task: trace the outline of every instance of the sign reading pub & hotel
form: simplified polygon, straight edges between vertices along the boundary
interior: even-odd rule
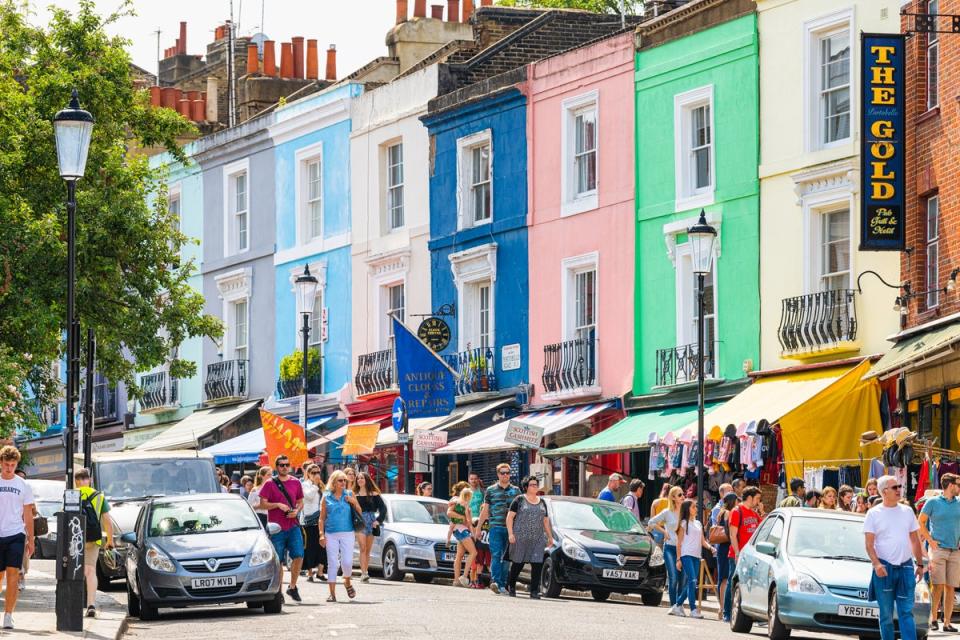
[[[861,126],[861,229],[860,250],[902,251],[905,243],[904,223],[905,207],[904,187],[905,175],[905,91],[904,87],[905,49],[903,34],[865,34],[861,35],[861,71],[862,93]]]

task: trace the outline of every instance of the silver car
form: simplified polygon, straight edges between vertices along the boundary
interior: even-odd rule
[[[411,573],[417,582],[428,583],[438,576],[452,576],[457,544],[446,544],[449,521],[446,514],[448,507],[448,502],[434,498],[396,494],[384,494],[382,498],[388,508],[381,534],[373,538],[374,542],[371,552],[370,567],[381,570],[385,579],[393,581],[402,581],[407,573]],[[355,547],[354,556],[354,565],[359,567],[359,553]]]
[[[147,501],[140,512],[133,532],[123,534],[123,540],[129,545],[125,559],[128,602],[128,613],[143,620],[157,619],[159,608],[245,602],[249,608],[263,607],[266,613],[281,613],[283,599],[280,586],[280,562],[267,534],[279,531],[279,526],[271,523],[266,530],[245,500],[236,495],[217,493],[154,498]]]

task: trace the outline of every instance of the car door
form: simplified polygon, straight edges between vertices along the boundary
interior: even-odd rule
[[[741,576],[741,599],[743,607],[751,611],[766,611],[766,592],[760,582],[760,572],[761,556],[756,549],[756,543],[765,539],[774,523],[772,518],[767,518],[760,526],[750,542],[741,551],[737,569]]]
[[[755,591],[753,600],[758,610],[767,611],[770,586],[774,579],[776,567],[780,553],[780,543],[783,537],[784,527],[784,521],[782,517],[775,515],[769,518],[764,524],[763,538],[759,534],[752,544],[754,557],[756,561],[754,584]],[[761,541],[772,544],[777,548],[778,557],[773,557],[760,553],[756,550],[755,545]]]

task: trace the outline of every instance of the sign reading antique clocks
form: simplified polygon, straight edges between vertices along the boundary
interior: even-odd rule
[[[418,337],[425,343],[435,352],[439,352],[446,348],[450,343],[451,335],[449,325],[441,318],[434,316],[426,317],[420,324],[417,333]]]

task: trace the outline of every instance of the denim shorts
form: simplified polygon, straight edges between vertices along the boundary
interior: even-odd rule
[[[304,542],[300,526],[295,526],[271,536],[271,541],[281,562],[283,562],[286,554],[292,559],[304,558]]]
[[[364,534],[368,536],[373,536],[373,524],[377,519],[376,512],[362,512],[362,516],[365,526],[364,530]]]
[[[463,542],[471,537],[470,531],[466,529],[458,530],[455,529],[453,532],[453,536],[458,542]]]

